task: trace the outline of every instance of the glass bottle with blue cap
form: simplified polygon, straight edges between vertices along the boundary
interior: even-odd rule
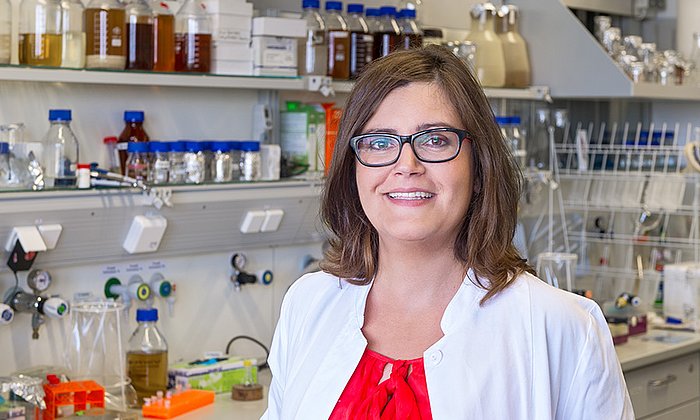
[[[155,395],[160,391],[165,392],[168,384],[167,379],[168,355],[167,342],[157,326],[158,312],[156,308],[138,309],[136,316],[138,326],[129,340],[128,350],[126,354],[128,375],[137,393],[139,405],[143,404],[145,398],[149,398]]]
[[[43,161],[45,186],[48,188],[54,187],[71,187],[76,185],[76,172],[79,155],[79,145],[76,137],[71,129],[70,124],[72,117],[71,110],[65,109],[51,109],[49,112],[50,127],[44,139]]]

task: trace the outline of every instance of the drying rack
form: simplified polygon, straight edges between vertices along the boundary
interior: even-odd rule
[[[659,269],[663,264],[689,260],[700,261],[700,175],[688,171],[684,145],[691,141],[692,124],[686,126],[684,142],[679,138],[680,124],[673,125],[611,124],[602,123],[598,125],[578,123],[566,126],[561,136],[554,141],[553,154],[566,223],[565,233],[571,248],[566,250],[578,254],[577,277],[590,276],[624,279],[634,278],[638,274],[637,256],[641,256],[645,269]]]

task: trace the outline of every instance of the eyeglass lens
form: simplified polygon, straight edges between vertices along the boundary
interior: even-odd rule
[[[413,151],[420,160],[428,162],[437,162],[451,159],[455,157],[459,148],[460,137],[457,133],[449,131],[438,131],[434,132],[427,132],[413,138]],[[371,165],[375,165],[388,164],[396,160],[401,152],[402,146],[401,142],[398,138],[382,134],[364,136],[357,141],[356,148],[359,157],[362,162]]]

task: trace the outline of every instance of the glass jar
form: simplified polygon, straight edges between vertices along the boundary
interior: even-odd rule
[[[206,6],[200,0],[187,0],[178,12],[175,18],[175,70],[181,72],[194,72],[209,73],[211,66],[211,51],[212,45],[211,24],[210,19],[206,11]]]
[[[205,180],[206,169],[205,171],[206,159],[203,150],[203,146],[200,142],[192,141],[188,141],[185,147],[184,158],[186,173],[186,177],[185,182],[189,184],[196,184],[203,183]]]
[[[150,158],[150,174],[148,178],[149,183],[156,184],[165,184],[169,182],[170,162],[170,157],[169,155],[170,147],[169,143],[156,141],[149,141]]]
[[[12,16],[12,9],[10,0],[0,0],[0,64],[9,64],[11,57],[11,38]]]
[[[163,72],[172,72],[175,68],[175,18],[167,3],[160,0],[154,0],[150,3],[154,14],[153,24],[154,26],[154,50],[153,55],[154,61],[153,70]]]
[[[257,181],[261,178],[262,174],[260,147],[260,143],[256,141],[244,141],[240,143],[241,151],[240,168],[241,170],[240,181]]]
[[[60,0],[23,0],[20,7],[19,44],[19,62],[26,65],[60,67],[62,58],[62,13]]]
[[[403,9],[400,13],[399,25],[401,30],[402,44],[402,49],[408,49],[420,47],[423,43],[423,30],[418,25],[416,21],[416,10],[410,9]]]
[[[44,165],[44,180],[47,188],[56,187],[68,187],[75,186],[76,182],[76,166],[79,160],[79,146],[78,141],[70,127],[70,123],[72,119],[71,110],[50,110],[49,115],[50,127],[44,139],[44,151],[43,155]]]
[[[356,79],[365,66],[371,62],[373,57],[373,35],[369,32],[369,27],[363,16],[363,4],[348,4],[347,9],[347,23],[350,34],[350,79]]]
[[[143,403],[145,399],[166,391],[168,383],[168,348],[166,340],[156,325],[158,318],[158,311],[154,308],[147,309],[137,309],[136,317],[138,325],[129,340],[126,358],[127,366],[127,373],[137,393],[139,405]]]
[[[212,153],[211,166],[211,180],[217,183],[228,182],[232,181],[232,160],[230,151],[231,147],[230,142],[224,141],[214,141],[211,146]]]
[[[124,32],[125,24],[125,12],[124,5],[118,0],[90,0],[85,12],[86,38],[86,68],[114,69],[121,70],[125,68],[126,58],[126,41]]]
[[[148,143],[138,142],[129,142],[127,148],[128,156],[126,162],[126,171],[125,175],[140,181],[147,182],[149,174],[149,168],[150,168],[148,155],[149,149]]]
[[[240,165],[241,157],[241,141],[229,141],[230,148],[230,152],[232,164],[232,180],[240,180],[241,174],[241,169]]]
[[[519,10],[516,6],[510,5],[504,5],[499,10],[499,15],[502,32],[498,35],[501,41],[503,49],[505,64],[505,87],[514,88],[524,88],[530,85],[531,72],[526,42],[520,34],[518,28]]]
[[[120,162],[123,174],[125,173],[127,154],[127,144],[130,142],[149,142],[149,137],[143,126],[145,115],[143,111],[124,111],[124,118],[125,126],[118,139],[117,148],[119,150]]]
[[[477,46],[476,53],[476,75],[483,87],[504,87],[506,78],[505,60],[503,50],[502,43],[495,31],[495,20],[497,11],[495,6],[490,1],[482,4],[478,4],[473,7],[471,11],[471,28],[466,40],[472,42]]]
[[[396,7],[386,6],[380,8],[380,12],[379,24],[375,33],[374,34],[373,49],[374,47],[373,58],[379,58],[385,56],[400,47],[401,43],[401,34],[400,29],[396,20]]]
[[[154,42],[153,11],[145,0],[129,0],[125,8],[126,22],[125,30],[126,34],[126,70],[152,70],[154,62]]]
[[[306,20],[306,37],[298,39],[298,65],[299,75],[326,75],[328,66],[328,46],[325,33],[326,27],[325,23],[319,12],[320,3],[319,0],[302,0],[303,14],[302,19]]]
[[[170,147],[169,158],[170,162],[169,183],[180,184],[185,183],[187,178],[187,171],[184,156],[186,148],[186,142],[182,141],[170,142]]]
[[[326,32],[328,44],[328,70],[327,75],[338,80],[347,80],[350,76],[350,35],[345,18],[341,15],[342,9],[342,2],[338,1],[326,1],[324,20],[326,24]]]
[[[81,68],[85,67],[85,50],[86,40],[83,17],[85,9],[81,0],[64,0],[61,2],[63,19],[62,32],[62,56],[61,67],[72,68]]]

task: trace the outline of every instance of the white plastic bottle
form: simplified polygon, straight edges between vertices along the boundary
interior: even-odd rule
[[[79,159],[79,144],[77,139],[70,127],[70,123],[72,119],[71,110],[61,109],[53,109],[49,111],[50,127],[44,139],[44,150],[43,155],[45,184],[47,188],[56,187],[73,187],[76,183],[76,166]]]

